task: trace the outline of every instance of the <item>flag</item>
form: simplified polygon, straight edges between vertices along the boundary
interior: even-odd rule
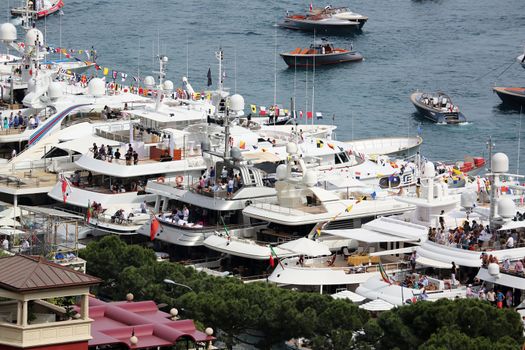
[[[299,114],[300,118],[303,118],[303,111],[299,111]]]
[[[207,75],[207,85],[208,87],[212,85],[212,81],[211,68],[209,68]]]
[[[353,204],[350,204],[345,210],[345,212],[350,212],[352,210],[353,206]]]
[[[334,145],[330,143],[327,144],[328,146],[329,147],[332,149],[334,149]]]
[[[318,139],[317,142],[317,148],[322,148],[324,146],[324,142],[322,140]]]
[[[135,76],[133,76],[133,81],[134,83],[138,83],[139,81],[139,77]]]
[[[307,111],[307,119],[312,119],[313,115],[311,111]]]
[[[310,13],[312,10],[313,12],[313,3],[310,3],[309,8]]]
[[[257,111],[257,106],[253,104],[249,107],[251,107],[251,112],[255,114]]]
[[[246,147],[246,142],[243,140],[241,140],[239,144],[239,148],[241,149],[245,149]]]
[[[104,76],[108,75],[109,71],[109,70],[106,66],[103,70],[103,74]]]
[[[270,256],[269,263],[270,261],[270,266],[274,267],[275,265],[275,259],[276,259],[278,263],[279,263],[283,270],[284,268],[284,267],[277,255],[273,249],[273,248],[270,244],[269,249],[270,247]]]
[[[323,116],[321,112],[316,112],[315,115],[316,113],[316,118],[319,119],[323,119]]]
[[[274,114],[277,118],[279,116],[280,110],[278,106],[275,106],[274,109]]]
[[[261,116],[265,116],[266,114],[266,107],[264,106],[260,106],[259,108],[260,110],[259,115]]]
[[[117,71],[113,70],[112,73],[112,77],[114,80],[117,79],[118,73]]]
[[[122,82],[125,82],[127,78],[128,74],[124,73],[121,73],[121,78]]]
[[[150,224],[150,240],[153,241],[158,233],[160,226],[160,224],[158,220],[154,215],[153,217]]]
[[[63,200],[64,204],[65,204],[67,200],[67,196],[70,194],[68,192],[69,184],[66,178],[62,175],[61,176],[61,189],[63,197]]]
[[[391,284],[391,282],[388,276],[381,263],[379,263],[379,269],[381,277],[385,283]]]

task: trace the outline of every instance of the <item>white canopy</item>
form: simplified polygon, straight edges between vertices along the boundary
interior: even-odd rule
[[[363,302],[366,298],[356,293],[346,290],[344,290],[337,293],[331,295],[332,298],[337,299],[347,299],[353,302],[354,303],[359,303]]]
[[[260,245],[251,240],[243,240],[234,238],[229,240],[227,237],[215,235],[211,235],[204,240],[203,244],[208,248],[224,253],[251,259],[260,260],[268,260],[272,252],[268,246]],[[288,257],[294,254],[287,250],[280,249],[279,247],[275,247],[274,251],[279,258],[284,257]]]
[[[513,288],[521,289],[521,290],[525,289],[525,280],[523,277],[515,275],[503,273],[501,272],[497,275],[491,275],[486,268],[481,268],[477,274],[477,278],[484,281],[490,282],[501,285]]]
[[[5,218],[0,218],[0,226],[9,226],[13,227],[20,226],[20,225],[17,221],[12,218],[8,217],[3,217]]]
[[[396,306],[392,304],[385,301],[381,299],[377,299],[361,305],[358,307],[369,311],[385,311],[390,310]]]
[[[516,229],[521,228],[525,228],[525,221],[511,221],[504,223],[502,226],[499,230],[500,231]]]
[[[23,234],[25,233],[24,231],[16,229],[12,227],[2,226],[4,227],[0,227],[0,235],[4,235],[7,236]]]
[[[400,242],[413,241],[414,239],[396,236],[382,233],[370,230],[363,228],[358,228],[356,229],[351,229],[329,230],[323,230],[323,232],[332,235],[369,243],[386,242]]]
[[[304,237],[299,239],[292,241],[287,242],[279,245],[278,248],[284,249],[297,254],[301,254],[314,257],[316,256],[331,255],[331,252],[325,244],[314,241]]]
[[[416,250],[416,246],[411,246],[413,247],[409,247],[394,249],[381,251],[375,252],[368,254],[371,256],[380,256],[389,255],[404,254],[411,253]]]
[[[417,263],[423,265],[432,267],[437,268],[447,269],[452,267],[451,263],[448,263],[424,257],[417,257],[416,260]]]

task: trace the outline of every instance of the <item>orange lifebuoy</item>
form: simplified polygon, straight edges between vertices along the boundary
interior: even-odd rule
[[[183,176],[180,176],[180,175],[176,177],[176,183],[177,185],[181,185],[182,184],[184,180]]]
[[[157,179],[157,183],[164,183],[165,182],[165,178],[163,177],[158,177]]]

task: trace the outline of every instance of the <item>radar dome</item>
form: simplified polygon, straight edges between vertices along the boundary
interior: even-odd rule
[[[471,192],[463,192],[461,195],[460,203],[461,207],[466,208],[473,208],[475,205],[475,203],[477,196],[475,193]]]
[[[502,153],[497,153],[492,156],[491,164],[492,172],[495,173],[504,173],[508,172],[509,168],[509,162],[508,157],[506,154]]]
[[[163,89],[167,91],[172,91],[174,89],[174,85],[172,81],[168,80],[164,81],[163,85]]]
[[[292,155],[297,154],[298,150],[297,144],[293,143],[294,142],[289,142],[286,147],[286,151],[287,153]]]
[[[231,156],[235,161],[239,161],[242,160],[243,156],[242,158],[241,150],[237,147],[233,147],[230,152]]]
[[[303,183],[309,187],[313,187],[317,182],[316,174],[312,171],[306,171],[306,172],[303,177]]]
[[[497,204],[498,206],[498,213],[501,217],[506,218],[512,218],[515,214],[517,210],[515,204],[512,199],[507,197],[502,197],[504,198],[499,199]]]
[[[57,99],[61,97],[62,97],[63,93],[62,87],[60,83],[56,82],[52,82],[49,84],[48,91],[48,95],[50,99]]]
[[[15,26],[11,23],[3,23],[0,27],[0,41],[5,42],[12,42],[16,40],[17,38],[17,31]]]
[[[168,62],[168,57],[166,56],[162,56],[161,58],[162,62]]]
[[[43,42],[43,35],[41,31],[35,28],[31,28],[33,29],[28,30],[25,37],[25,45],[28,47],[32,47],[36,45],[42,46]]]
[[[285,164],[281,164],[277,167],[276,172],[276,176],[277,180],[281,181],[286,179],[287,175],[287,167]]]
[[[495,276],[499,276],[500,270],[499,265],[496,263],[489,263],[487,269],[488,267],[488,273],[492,276],[497,277]]]
[[[90,95],[97,97],[103,96],[105,93],[105,83],[102,79],[98,78],[94,78],[92,79],[91,79],[88,85],[88,90]]]
[[[435,175],[435,168],[433,163],[431,162],[426,162],[423,167],[422,172],[423,177],[428,178],[433,178]]]
[[[244,99],[241,95],[237,94],[235,94],[230,97],[230,109],[233,111],[243,111],[244,109]]]
[[[155,84],[155,79],[151,76],[146,76],[143,81],[145,85],[148,89],[153,88]]]

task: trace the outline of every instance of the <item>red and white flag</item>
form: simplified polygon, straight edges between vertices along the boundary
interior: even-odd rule
[[[313,3],[310,3],[309,8],[310,13],[312,10],[313,12]]]

